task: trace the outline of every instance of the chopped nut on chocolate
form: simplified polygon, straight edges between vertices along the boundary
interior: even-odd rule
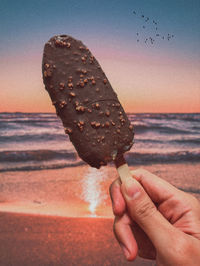
[[[105,123],[105,127],[109,127],[110,125],[110,124],[107,120]]]
[[[95,103],[95,105],[96,109],[100,109],[100,104],[99,103]]]
[[[99,122],[93,121],[92,120],[91,125],[93,128],[99,128],[101,125]]]
[[[73,88],[73,83],[71,82],[69,83],[68,84],[68,88]]]
[[[82,89],[85,85],[85,84],[82,80],[79,84]]]
[[[66,128],[65,129],[65,133],[67,134],[71,134],[72,133],[72,129],[68,127]]]
[[[107,109],[105,113],[108,118],[110,115],[110,111],[108,110]]]
[[[62,82],[60,82],[59,85],[60,87],[64,88],[65,84]]]
[[[76,111],[81,112],[85,112],[85,107],[83,106],[77,106],[76,109]]]
[[[65,101],[61,101],[59,106],[61,107],[59,108],[64,108],[67,104],[67,102]]]
[[[75,97],[77,95],[73,92],[71,92],[68,94],[72,97]]]
[[[71,76],[69,76],[68,79],[68,83],[72,82],[73,77]]]
[[[48,69],[45,71],[44,72],[44,77],[46,77],[47,78],[52,76],[52,70]]]
[[[131,124],[130,126],[129,124],[129,129],[132,130],[133,130],[134,126]]]
[[[96,122],[95,125],[96,128],[100,127],[101,124],[98,122]]]
[[[85,124],[84,121],[79,121],[80,125],[84,125]]]

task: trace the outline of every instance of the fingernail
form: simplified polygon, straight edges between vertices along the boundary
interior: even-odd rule
[[[127,248],[121,243],[120,244],[120,245],[124,254],[127,260],[129,258],[130,254]]]
[[[135,199],[139,197],[141,193],[141,191],[139,185],[138,183],[137,185],[137,181],[132,179],[128,179],[124,184],[125,188],[125,192],[127,196],[133,199]]]

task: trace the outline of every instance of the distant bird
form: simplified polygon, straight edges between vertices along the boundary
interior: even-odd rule
[[[141,34],[144,34],[147,30],[140,32],[141,31],[136,32],[136,41],[139,43],[144,42],[145,44],[149,43],[153,45],[158,39],[155,37],[159,37],[163,40],[165,40],[170,41],[174,36],[173,34],[167,33],[163,35],[162,36],[159,32],[160,27],[160,23],[151,18],[145,16],[144,14],[138,13],[138,16],[135,10],[132,11],[132,12],[138,19],[140,18],[144,19],[143,22],[143,24],[141,20],[140,21],[142,29],[146,29],[146,28],[150,30],[155,33],[151,37],[147,37],[147,38]],[[147,24],[145,24],[149,21],[151,23]],[[158,23],[159,25],[159,30],[158,27]],[[153,23],[154,25],[151,24]],[[140,38],[143,37],[142,39]]]
[[[152,38],[152,37],[149,38],[151,43],[152,45],[154,41]]]

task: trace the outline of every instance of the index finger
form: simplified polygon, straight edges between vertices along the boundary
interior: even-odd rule
[[[167,200],[171,197],[175,195],[181,194],[181,191],[166,181],[153,174],[146,170],[141,168],[137,168],[139,169],[133,170],[131,172],[132,176],[141,184],[151,199],[156,203],[162,203],[162,202]]]

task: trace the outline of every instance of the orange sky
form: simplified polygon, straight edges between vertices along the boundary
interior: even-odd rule
[[[160,55],[156,57],[149,53],[140,52],[136,54],[128,52],[113,51],[108,49],[107,51],[98,50],[94,51],[97,58],[118,95],[120,100],[126,111],[131,112],[200,112],[200,66],[189,61],[173,58],[166,55]],[[1,98],[0,112],[14,112],[18,111],[23,112],[55,112],[51,104],[49,96],[45,90],[42,82],[41,63],[42,53],[33,55],[27,53],[22,57],[21,55],[2,59],[0,63],[1,70],[0,83],[0,100]]]
[[[187,1],[157,1],[153,0],[143,1],[139,0],[115,1],[95,1],[91,6],[91,1],[62,1],[61,6],[55,1],[48,0],[48,6],[45,1],[23,1],[23,5],[18,1],[0,1],[0,26],[1,45],[0,54],[0,112],[54,112],[51,102],[42,82],[41,63],[44,43],[52,36],[59,34],[68,34],[83,41],[93,53],[101,65],[118,96],[125,110],[129,112],[200,112],[200,36],[199,32],[200,24],[199,16],[200,4],[199,0]],[[149,42],[153,36],[154,44]],[[169,40],[167,36],[174,36]],[[143,19],[148,17],[149,21]]]

